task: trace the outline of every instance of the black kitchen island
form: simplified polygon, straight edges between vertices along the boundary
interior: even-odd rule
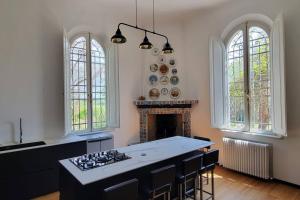
[[[149,142],[130,146],[116,149],[120,152],[130,157],[130,158],[122,161],[87,170],[81,170],[70,161],[70,159],[60,160],[60,199],[64,200],[89,199],[101,199],[103,189],[127,180],[129,179],[136,178],[139,180],[139,187],[142,188],[147,183],[149,174],[150,171],[170,164],[174,164],[179,167],[182,160],[191,155],[196,151],[201,148],[207,147],[213,144],[210,142],[197,140],[190,138],[178,136]],[[173,190],[173,195],[176,193]]]

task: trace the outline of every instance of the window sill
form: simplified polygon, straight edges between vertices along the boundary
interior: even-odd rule
[[[99,130],[90,132],[72,132],[65,134],[67,135],[71,135],[82,136],[86,136],[95,135],[101,133],[106,133],[114,131],[114,129],[101,129],[103,130]]]
[[[93,132],[79,133],[78,136],[84,136],[95,135],[100,133],[104,133],[111,132],[114,130],[112,129],[102,129],[104,130],[93,131]]]
[[[219,129],[223,132],[238,134],[243,134],[255,136],[259,136],[264,137],[278,139],[283,139],[286,137],[279,135],[278,135],[271,133],[259,133],[244,131],[233,130],[227,129]]]

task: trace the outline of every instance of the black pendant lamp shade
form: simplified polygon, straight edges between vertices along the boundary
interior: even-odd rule
[[[143,42],[138,46],[142,49],[151,49],[153,46],[149,41],[145,32],[145,36]]]
[[[163,51],[164,54],[171,54],[175,51],[174,50],[171,46],[168,41],[167,42],[164,46],[162,51]]]
[[[118,28],[114,36],[112,36],[111,41],[111,42],[119,44],[125,43],[127,40],[122,34],[119,28]]]

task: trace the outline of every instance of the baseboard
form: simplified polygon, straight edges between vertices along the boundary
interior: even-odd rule
[[[275,179],[274,177],[273,181],[287,185],[298,188],[299,189],[300,189],[300,185],[292,183],[278,179]]]
[[[217,166],[221,167],[227,170],[240,174],[250,177],[260,180],[265,181],[275,182],[284,184],[290,186],[300,189],[300,185],[292,183],[278,179],[275,178],[267,179],[268,180],[264,179],[254,176],[240,172],[230,169],[223,167],[223,165],[222,165],[218,163],[217,162]]]
[[[273,180],[273,178],[272,177],[268,179],[266,179],[259,177],[249,174],[243,173],[245,172],[240,172],[233,169],[227,168],[220,164],[218,166],[229,171],[242,175],[253,178],[259,180],[266,182],[274,181]]]

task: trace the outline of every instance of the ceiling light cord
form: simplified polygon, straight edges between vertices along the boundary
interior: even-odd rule
[[[137,26],[137,11],[138,13],[137,4],[137,0],[135,0],[136,10],[136,28]]]
[[[155,10],[155,4],[154,0],[153,1],[153,31],[155,34],[155,13],[154,8]]]

